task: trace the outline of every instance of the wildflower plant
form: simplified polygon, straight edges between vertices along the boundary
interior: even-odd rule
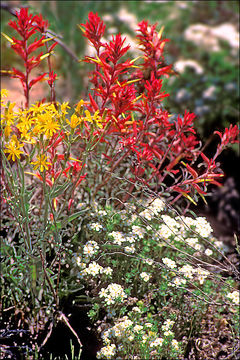
[[[1,119],[2,203],[6,225],[11,229],[4,240],[4,255],[8,255],[16,261],[6,260],[4,273],[16,274],[15,283],[24,278],[33,309],[43,310],[67,325],[82,346],[80,339],[61,310],[61,299],[73,292],[83,292],[86,299],[91,297],[94,304],[88,315],[93,321],[100,317],[100,309],[104,315],[100,325],[107,328],[102,333],[103,346],[97,355],[101,359],[138,357],[158,359],[167,354],[173,359],[183,353],[181,341],[188,333],[174,324],[185,321],[183,314],[196,308],[198,303],[204,308],[210,303],[218,304],[227,299],[235,304],[239,301],[234,286],[223,284],[221,300],[211,295],[223,281],[218,274],[219,268],[229,272],[230,263],[227,257],[225,267],[219,260],[224,256],[222,244],[213,237],[211,227],[204,218],[183,217],[175,212],[171,205],[182,197],[196,205],[199,196],[205,199],[209,184],[219,185],[218,181],[223,175],[216,160],[227,145],[237,142],[238,126],[231,126],[222,133],[217,132],[220,142],[213,157],[209,159],[204,154],[194,128],[195,115],[187,111],[181,116],[175,117],[162,108],[162,99],[168,96],[162,89],[163,77],[171,75],[171,65],[164,66],[164,47],[169,40],[163,38],[163,28],[157,31],[157,25],[149,25],[147,21],[139,22],[137,36],[143,55],[131,60],[126,57],[129,47],[120,33],[107,42],[103,39],[105,26],[97,14],[90,13],[87,23],[78,25],[95,50],[95,56],[86,56],[83,61],[92,64],[94,68],[90,76],[92,87],[88,97],[73,105],[68,102],[60,103],[56,101],[54,89],[55,75],[51,67],[50,56],[56,42],[47,48],[47,53],[29,57],[31,53],[51,40],[46,37],[47,22],[40,15],[32,16],[27,9],[22,9],[17,15],[17,21],[9,23],[21,36],[22,40],[6,38],[24,61],[25,74],[13,69],[11,75],[20,78],[26,99],[25,107],[16,109],[15,104],[7,102],[7,90],[1,92]],[[44,58],[48,58],[48,80],[51,94],[49,103],[29,104],[29,93],[32,86],[45,78],[45,73],[30,81],[29,75],[33,67],[39,65]],[[14,306],[29,307],[29,297],[7,285],[13,279],[8,277],[3,287],[14,299]],[[37,31],[41,34],[40,39],[27,43]],[[231,266],[234,276],[238,276],[237,270]],[[18,241],[12,241],[17,230]],[[189,297],[196,300],[190,305]]]

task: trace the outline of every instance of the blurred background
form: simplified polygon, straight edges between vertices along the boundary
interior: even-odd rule
[[[139,21],[144,19],[152,23],[158,22],[158,30],[164,25],[164,37],[169,38],[170,42],[166,46],[165,58],[167,63],[174,65],[174,69],[177,73],[164,81],[165,89],[170,95],[165,101],[164,106],[172,113],[184,113],[185,109],[197,113],[196,128],[203,142],[209,144],[214,130],[222,130],[231,123],[236,124],[239,120],[239,5],[237,1],[107,1],[2,1],[6,10],[1,10],[1,31],[9,35],[15,36],[14,31],[7,24],[9,20],[14,18],[10,11],[27,5],[33,13],[42,13],[44,18],[48,19],[51,30],[59,36],[64,46],[56,46],[53,58],[54,66],[58,76],[56,87],[58,101],[69,101],[74,104],[89,93],[89,87],[87,75],[88,64],[76,61],[91,54],[91,50],[77,25],[85,22],[90,11],[97,12],[103,19],[106,24],[105,40],[120,32],[127,38],[126,42],[133,46],[129,55],[133,58],[138,55],[135,45],[135,30]],[[225,153],[223,169],[230,180],[229,188],[237,188],[238,194],[234,201],[239,201],[240,182],[236,164],[239,159],[238,146],[234,145],[230,150]],[[19,60],[6,40],[2,37],[1,44],[1,68],[7,70],[14,66],[20,68]],[[20,105],[24,100],[19,80],[3,76],[1,80],[1,86],[9,90],[11,100],[15,101]],[[40,82],[31,93],[31,100],[35,101],[48,96],[48,89]],[[211,144],[206,150],[211,155]],[[211,143],[216,145],[217,138]]]

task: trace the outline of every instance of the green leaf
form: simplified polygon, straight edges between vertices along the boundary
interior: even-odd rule
[[[51,198],[55,198],[62,194],[64,192],[72,185],[70,182],[68,182],[62,185],[57,186],[55,190],[54,188],[54,190],[50,192],[50,196]]]

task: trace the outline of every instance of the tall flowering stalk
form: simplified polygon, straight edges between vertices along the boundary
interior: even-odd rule
[[[46,31],[48,27],[48,21],[44,21],[41,14],[33,16],[32,14],[28,14],[28,8],[21,8],[19,12],[16,12],[17,21],[9,21],[9,26],[16,30],[20,37],[20,40],[14,37],[12,38],[3,33],[2,34],[11,44],[11,48],[24,60],[25,73],[15,68],[8,72],[11,76],[20,80],[23,87],[24,93],[26,100],[25,107],[29,107],[29,101],[30,91],[33,86],[40,81],[43,81],[47,73],[46,72],[34,78],[30,79],[31,72],[35,67],[39,66],[43,59],[48,58],[49,74],[49,78],[48,82],[51,89],[51,101],[55,101],[54,86],[54,81],[56,77],[51,68],[50,56],[57,43],[53,42],[50,48],[47,44],[48,40],[54,40],[46,36]],[[43,51],[36,55],[31,55],[36,51],[45,45],[48,52],[44,53]],[[36,33],[40,33],[40,38],[32,38]]]
[[[96,56],[85,56],[84,61],[95,65],[91,79],[93,86],[89,97],[90,103],[88,107],[89,111],[98,111],[100,116],[104,115],[103,128],[96,130],[96,136],[101,136],[101,144],[105,144],[103,155],[107,161],[109,172],[102,176],[95,188],[94,195],[104,187],[108,186],[113,172],[117,168],[121,168],[121,175],[128,174],[127,178],[132,183],[127,191],[133,192],[136,183],[140,182],[147,186],[154,187],[156,191],[163,192],[162,185],[167,182],[164,191],[174,195],[173,202],[183,196],[196,204],[198,194],[204,198],[209,184],[219,184],[216,180],[223,176],[221,170],[216,166],[215,159],[219,156],[225,145],[236,142],[239,132],[237,126],[226,129],[224,135],[220,135],[224,140],[224,144],[219,145],[210,166],[201,150],[201,145],[194,128],[195,114],[186,111],[183,116],[178,115],[176,118],[163,108],[162,103],[163,99],[169,95],[162,90],[162,76],[168,77],[172,72],[171,65],[165,65],[164,56],[164,48],[169,39],[163,39],[163,27],[157,32],[157,24],[149,25],[147,21],[143,21],[138,24],[137,37],[143,56],[130,60],[126,58],[129,45],[125,45],[125,40],[119,33],[108,43],[102,40],[105,28],[102,21],[97,14],[90,13],[88,21],[80,26],[84,36],[89,40],[96,51]],[[199,170],[196,166],[196,161],[201,158],[205,159]],[[130,168],[132,175],[128,176]]]

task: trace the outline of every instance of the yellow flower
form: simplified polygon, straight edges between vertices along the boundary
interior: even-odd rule
[[[37,155],[37,161],[33,162],[30,163],[33,165],[34,165],[34,170],[40,169],[38,170],[43,173],[44,169],[48,170],[48,165],[51,165],[51,163],[47,161],[47,156],[43,154],[39,154],[41,155]]]
[[[44,133],[49,139],[59,128],[60,130],[60,126],[59,124],[54,118],[51,113],[47,112],[48,113],[41,114],[37,116],[36,121],[36,125],[33,130],[34,134]]]
[[[70,126],[73,130],[74,129],[81,123],[82,119],[75,114],[74,113],[71,117],[71,121],[67,120],[67,124],[68,122]]]
[[[15,162],[16,158],[20,159],[20,155],[25,153],[19,149],[23,146],[23,144],[19,144],[19,142],[16,136],[17,135],[13,135],[9,144],[7,145],[6,146],[6,150],[4,150],[5,153],[9,153],[7,160],[10,160],[11,157],[13,162],[14,160]]]
[[[61,111],[63,115],[66,115],[67,113],[66,109],[68,108],[69,109],[71,108],[68,106],[69,102],[64,102],[61,106]]]
[[[102,121],[103,121],[101,117],[97,114],[99,114],[99,110],[96,111],[93,116],[92,116],[88,110],[86,110],[85,113],[86,116],[84,120],[95,124],[96,125],[100,128],[104,127],[102,125]]]
[[[84,104],[85,103],[84,100],[81,99],[78,103],[75,109],[76,112],[80,112],[80,111]]]
[[[0,95],[1,101],[1,105],[3,105],[4,99],[5,98],[9,97],[8,96],[8,91],[6,89],[2,89]]]

